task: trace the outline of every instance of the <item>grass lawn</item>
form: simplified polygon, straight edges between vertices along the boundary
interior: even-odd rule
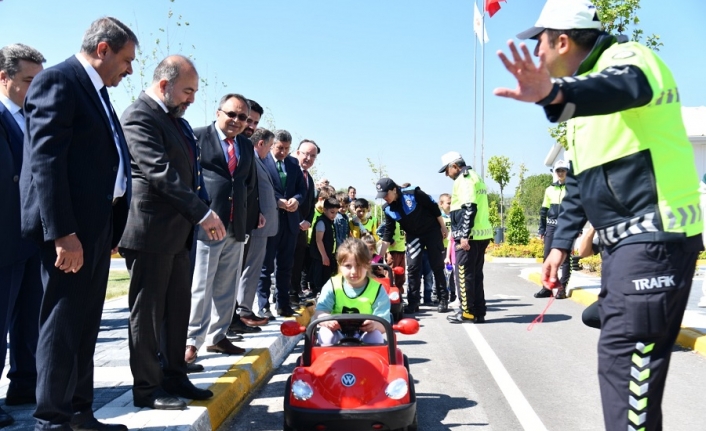
[[[106,295],[106,300],[126,295],[128,294],[129,283],[130,279],[127,271],[110,271]]]

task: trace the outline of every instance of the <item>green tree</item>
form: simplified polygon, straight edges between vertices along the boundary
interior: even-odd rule
[[[530,228],[538,226],[540,209],[542,204],[546,188],[552,183],[553,179],[551,174],[540,174],[533,175],[523,179],[519,188],[519,192],[516,196],[517,201],[523,210]]]
[[[500,227],[501,222],[500,221],[500,217],[497,203],[493,204],[489,204],[489,221],[493,229]]]
[[[514,199],[508,215],[507,242],[511,245],[528,245],[530,236],[526,223],[526,219],[523,211],[517,199]]]
[[[504,188],[506,187],[510,179],[515,174],[511,174],[512,164],[507,156],[492,156],[488,162],[488,171],[491,179],[499,185],[500,191],[500,209],[501,227],[504,227],[504,219],[503,214],[504,206],[502,197]]]
[[[640,0],[594,0],[593,2],[596,7],[605,31],[611,34],[623,35],[630,32],[632,41],[641,42],[654,51],[658,51],[663,45],[658,34],[651,34],[646,36],[643,43],[644,31],[639,28],[640,20],[637,13],[640,8]],[[566,123],[560,123],[555,127],[549,127],[550,136],[558,142],[564,149],[568,150],[568,144],[566,138]]]

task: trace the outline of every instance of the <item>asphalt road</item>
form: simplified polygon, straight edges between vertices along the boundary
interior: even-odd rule
[[[548,309],[543,322],[528,332],[528,325],[545,307],[547,301],[533,298],[535,285],[518,277],[522,264],[487,263],[485,273],[489,309],[486,325],[452,325],[430,308],[418,316],[422,327],[415,336],[399,335],[400,345],[409,358],[418,398],[419,429],[424,431],[517,430],[604,430],[596,371],[598,331],[584,326],[580,317],[584,307],[570,300],[557,301]],[[663,406],[665,429],[692,430],[704,429],[706,418],[706,358],[690,351],[674,348]],[[266,431],[282,429],[282,403],[285,381],[301,351],[300,344],[285,362],[253,396],[247,404],[221,427],[221,431]]]

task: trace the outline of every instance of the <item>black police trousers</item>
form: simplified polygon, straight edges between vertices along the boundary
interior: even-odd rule
[[[443,238],[440,229],[432,229],[431,231],[419,236],[413,234],[408,231],[406,233],[406,255],[408,288],[407,293],[407,300],[409,305],[414,306],[420,304],[420,291],[422,267],[422,253],[425,248],[428,253],[428,257],[431,268],[434,275],[435,285],[435,292],[439,300],[448,300],[448,293],[444,273],[444,255]]]
[[[598,370],[605,425],[607,431],[641,431],[662,430],[661,403],[672,349],[677,337],[692,283],[698,251],[692,251],[701,247],[699,235],[697,244],[690,237],[686,243],[646,243],[626,244],[603,254],[602,278],[598,304],[602,328],[598,345]]]
[[[564,260],[561,266],[561,273],[560,282],[562,287],[566,288],[569,282],[570,277],[571,273],[571,256],[569,255]],[[551,250],[554,233],[556,229],[556,225],[547,225],[544,237],[544,261],[547,258]]]
[[[466,313],[470,313],[477,317],[482,317],[486,315],[486,303],[484,291],[484,278],[483,269],[485,252],[490,240],[469,240],[470,247],[468,251],[461,249],[460,244],[456,244],[456,261],[457,269],[456,273],[458,278],[457,282],[461,306],[461,310]]]

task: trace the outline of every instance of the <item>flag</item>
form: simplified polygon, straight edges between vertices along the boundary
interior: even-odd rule
[[[491,17],[500,10],[501,6],[500,8],[499,2],[502,1],[506,1],[504,0],[485,0],[485,9],[488,13],[490,18]]]
[[[476,35],[478,39],[481,44],[486,43],[489,41],[488,35],[484,28],[483,23],[483,19],[481,14],[477,6],[474,1],[474,17],[473,28]],[[481,37],[481,33],[484,35]]]

